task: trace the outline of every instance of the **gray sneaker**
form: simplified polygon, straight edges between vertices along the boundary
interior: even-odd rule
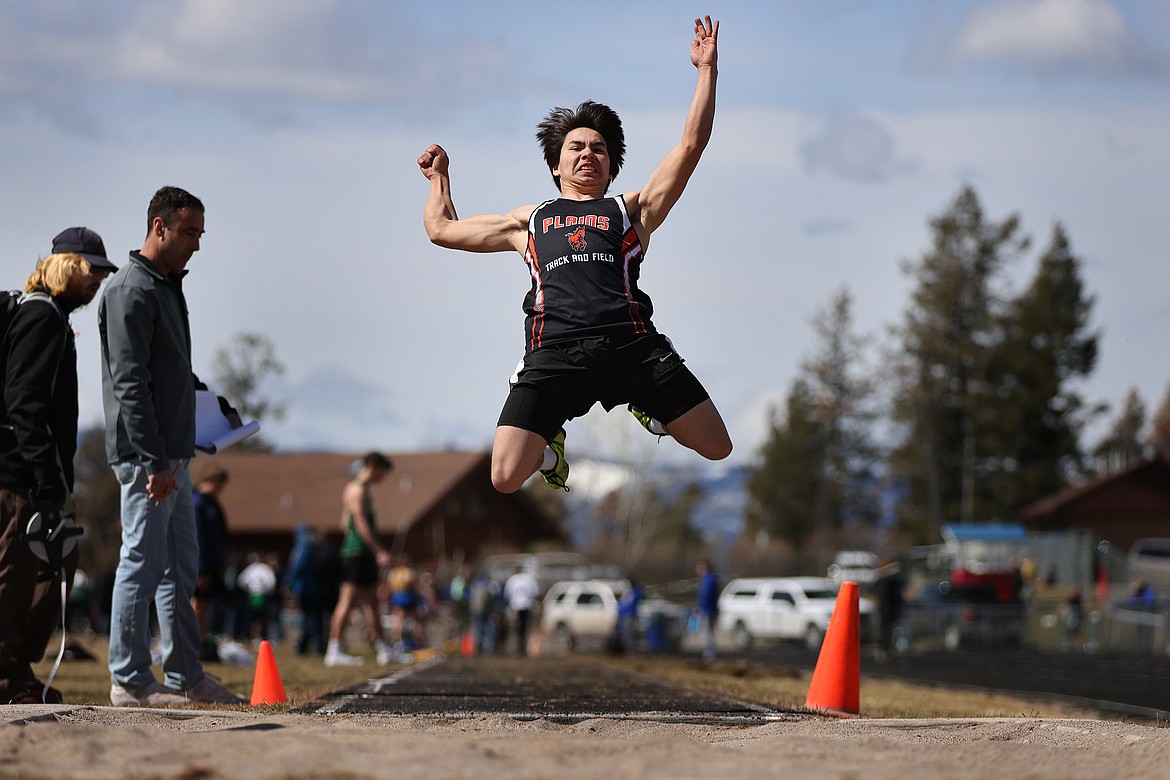
[[[206,674],[200,682],[186,689],[187,700],[194,703],[239,704],[247,703],[242,697],[238,696],[227,689],[212,675]]]
[[[167,707],[187,704],[187,699],[181,692],[166,687],[152,679],[150,683],[139,686],[124,685],[114,682],[111,687],[110,699],[113,706],[122,707],[147,707],[156,706]]]

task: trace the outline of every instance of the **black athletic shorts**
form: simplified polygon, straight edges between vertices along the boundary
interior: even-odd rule
[[[690,371],[664,335],[655,334],[618,341],[605,337],[548,345],[526,354],[511,381],[511,388],[497,424],[516,427],[531,431],[550,441],[569,419],[584,415],[597,402],[609,411],[619,405],[630,404],[667,425],[709,398],[707,391]]]
[[[369,552],[356,555],[341,557],[340,576],[341,582],[350,583],[363,588],[376,585],[378,580],[378,568],[375,556]]]

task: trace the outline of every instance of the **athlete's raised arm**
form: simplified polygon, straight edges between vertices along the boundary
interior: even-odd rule
[[[658,166],[642,189],[628,194],[628,202],[645,239],[660,226],[681,195],[711,136],[715,109],[717,70],[717,41],[719,21],[712,22],[709,15],[702,19],[695,18],[690,58],[698,71],[696,89],[684,126],[683,134],[679,143]]]
[[[447,248],[476,252],[495,252],[512,250],[524,254],[527,237],[527,220],[535,206],[520,207],[505,215],[481,215],[460,219],[453,204],[449,176],[449,156],[439,145],[431,144],[418,159],[419,170],[430,182],[430,190],[424,207],[423,220],[429,238],[434,244]]]

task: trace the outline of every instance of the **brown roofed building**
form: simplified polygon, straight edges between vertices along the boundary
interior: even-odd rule
[[[1085,530],[1127,551],[1136,539],[1152,537],[1170,537],[1170,464],[1159,458],[1139,462],[1122,470],[1101,475],[1025,506],[1016,515],[1024,525],[1035,531]]]
[[[490,456],[484,452],[443,451],[439,452],[386,453],[395,467],[380,484],[372,486],[377,529],[389,550],[409,555],[414,562],[438,568],[448,563],[474,561],[488,553],[524,551],[537,542],[565,543],[563,530],[522,491],[502,495],[490,485]],[[228,522],[230,547],[236,551],[271,550],[284,555],[291,549],[294,527],[304,523],[338,543],[341,536],[341,495],[361,454],[315,453],[257,453],[240,451],[218,454],[213,460],[229,472],[230,478],[221,496]],[[207,456],[199,456],[191,466],[196,477],[207,464]]]

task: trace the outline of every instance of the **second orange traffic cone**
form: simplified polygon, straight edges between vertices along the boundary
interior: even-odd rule
[[[806,700],[806,707],[844,714],[859,715],[860,647],[859,586],[852,582],[842,582],[837,599],[813,674]]]
[[[257,662],[251,699],[251,705],[284,703],[288,700],[269,641],[261,641],[257,657]]]

